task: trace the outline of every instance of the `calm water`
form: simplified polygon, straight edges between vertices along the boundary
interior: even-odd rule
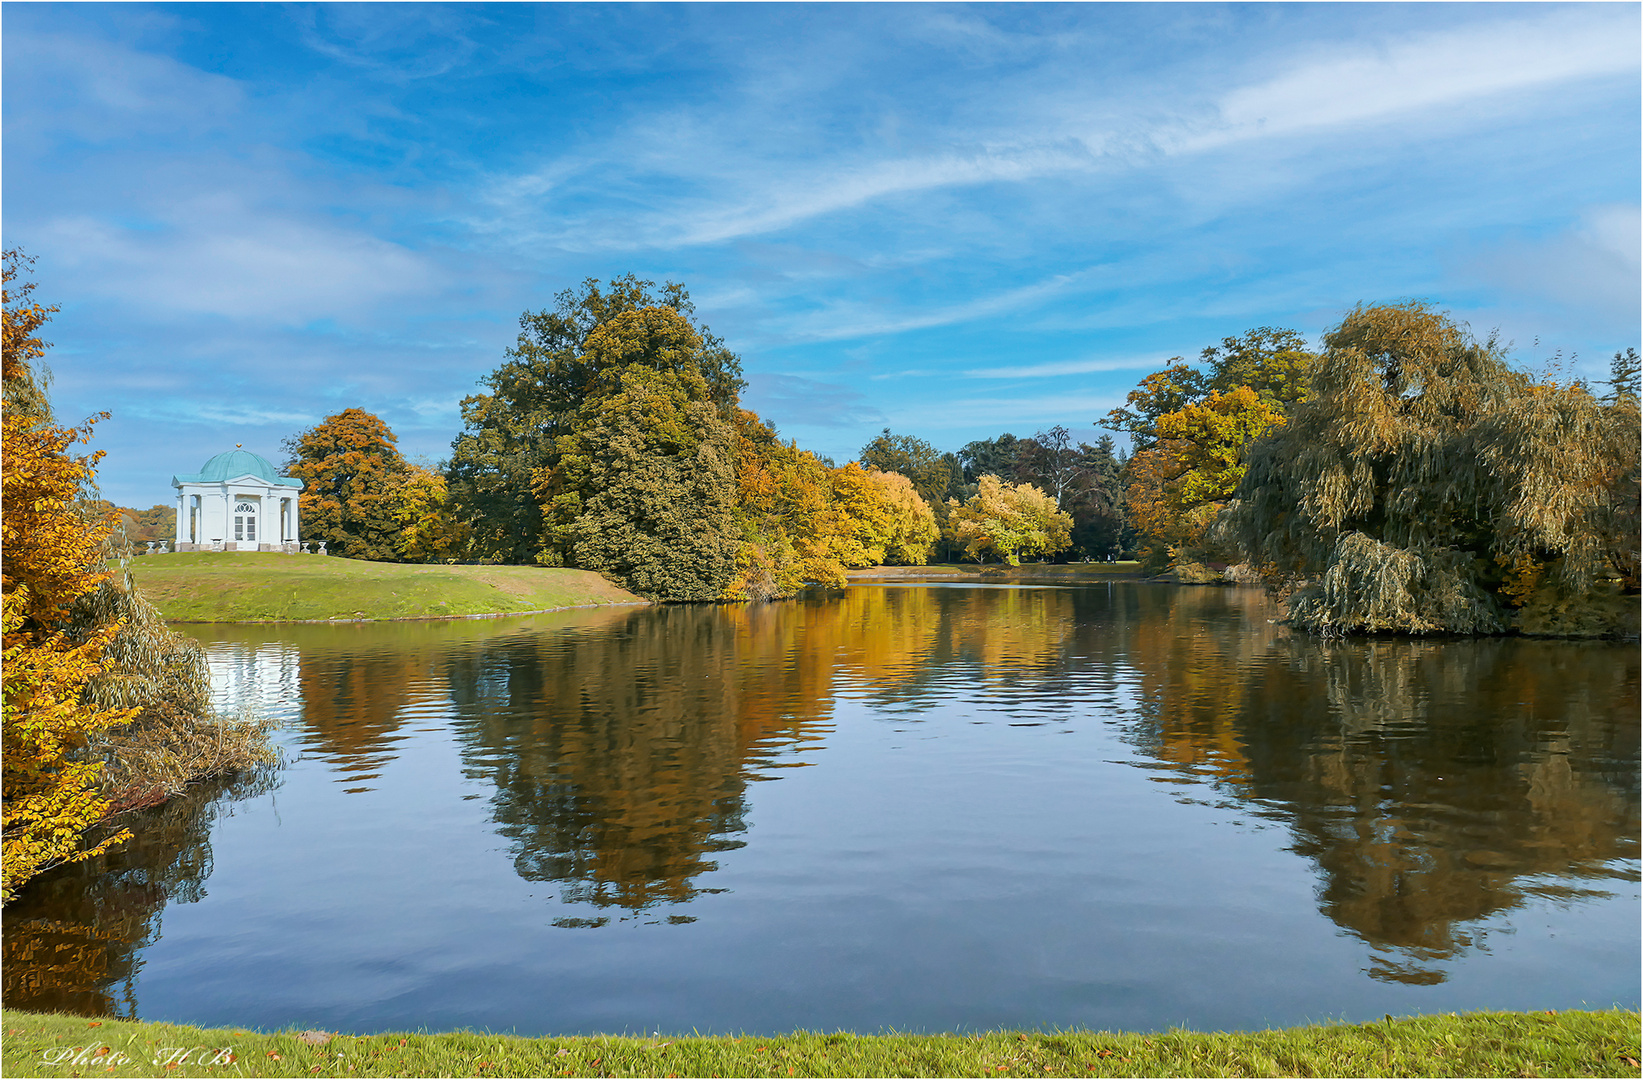
[[[202,628],[223,701],[252,702],[282,718],[289,767],[155,812],[132,850],[45,878],[5,913],[5,1003],[215,1025],[297,1025],[356,1031],[458,1027],[544,1032],[1028,1027],[1241,1028],[1452,1009],[1639,1005],[1639,653],[1635,644],[1512,641],[1323,643],[1283,631],[1260,590],[1179,589],[1125,583],[1081,588],[855,586],[842,597],[754,607],[611,609],[521,620],[344,627]]]

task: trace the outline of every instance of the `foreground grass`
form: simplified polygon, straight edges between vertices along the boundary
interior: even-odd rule
[[[157,605],[167,622],[253,622],[453,617],[514,613],[603,604],[640,602],[638,598],[589,571],[515,566],[459,566],[376,563],[330,556],[247,553],[188,552],[133,558],[130,568],[145,598]]]
[[[1639,1014],[1634,1011],[1436,1015],[1353,1025],[1322,1025],[1263,1032],[1225,1034],[1178,1031],[1148,1035],[995,1032],[971,1035],[860,1035],[796,1033],[771,1037],[520,1037],[472,1033],[348,1035],[287,1031],[270,1035],[245,1029],[206,1029],[4,1010],[0,1015],[5,1034],[0,1069],[6,1077],[75,1076],[680,1076],[759,1077],[836,1076],[1639,1076]]]

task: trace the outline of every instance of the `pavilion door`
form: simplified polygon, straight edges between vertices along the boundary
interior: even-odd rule
[[[256,550],[258,543],[258,504],[250,501],[238,501],[235,505],[232,520],[233,539],[237,548],[242,549]]]

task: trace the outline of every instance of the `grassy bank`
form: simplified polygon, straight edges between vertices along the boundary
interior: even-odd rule
[[[131,561],[131,570],[144,596],[156,605],[168,622],[246,622],[424,618],[491,615],[603,604],[643,602],[638,598],[589,571],[511,566],[408,565],[357,561],[333,556],[190,552],[139,557]]]
[[[467,1033],[393,1033],[358,1037],[294,1031],[266,1034],[244,1029],[210,1029],[5,1011],[0,1016],[4,1026],[3,1071],[6,1076],[547,1076],[746,1076],[1638,1076],[1639,1014],[1631,1011],[1435,1015],[1356,1025],[1325,1025],[1236,1034],[1177,1031],[1147,1035],[997,1032],[971,1035],[832,1035],[797,1033],[771,1037],[520,1037]]]

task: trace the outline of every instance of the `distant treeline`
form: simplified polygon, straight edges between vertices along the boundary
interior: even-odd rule
[[[1495,632],[1519,626],[1530,599],[1565,610],[1593,596],[1638,588],[1638,353],[1616,353],[1604,392],[1554,373],[1537,378],[1510,366],[1498,341],[1479,342],[1427,304],[1354,308],[1315,351],[1296,331],[1263,326],[1205,349],[1195,363],[1174,357],[1096,424],[1130,437],[1127,453],[1105,434],[1089,445],[1059,426],[1022,438],[1006,433],[945,454],[923,439],[886,430],[843,467],[800,448],[740,404],[741,361],[697,319],[685,288],[627,277],[560,293],[554,309],[524,313],[517,343],[462,407],[464,425],[445,464],[408,463],[379,418],[351,408],[286,441],[289,474],[305,479],[304,533],[351,557],[414,561],[451,560],[580,567],[600,571],[640,594],[663,600],[741,600],[789,596],[806,583],[841,585],[847,568],[944,560],[1103,559],[1136,555],[1153,571],[1186,562],[1243,563],[1292,595],[1297,622],[1326,631]]]

